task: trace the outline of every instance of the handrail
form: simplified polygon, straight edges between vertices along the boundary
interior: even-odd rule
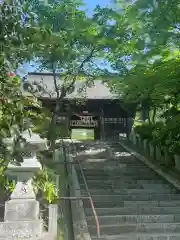
[[[72,211],[71,201],[70,199],[67,201],[68,205],[68,212],[66,212],[68,221],[68,238],[74,240],[74,230],[73,226]],[[67,159],[67,155],[66,144],[65,146],[64,141],[62,141],[62,146],[64,157],[64,168],[66,176],[67,178],[68,176],[68,170]],[[70,187],[68,183],[67,185],[67,195],[69,199],[70,196]]]
[[[81,174],[85,185],[86,192],[87,192],[90,203],[94,217],[96,224],[97,238],[100,239],[100,226],[99,221],[96,210],[95,209],[93,201],[89,190],[86,178],[83,171],[82,166],[78,158],[77,151],[75,151],[76,153],[77,160],[79,165]],[[70,143],[73,145],[73,142]]]

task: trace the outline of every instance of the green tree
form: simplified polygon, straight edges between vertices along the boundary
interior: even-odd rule
[[[173,106],[173,107],[177,108],[179,101],[178,93],[180,88],[179,83],[179,17],[179,0],[169,1],[154,0],[150,1],[143,0],[131,1],[127,4],[123,4],[126,2],[121,0],[116,2],[116,11],[121,15],[126,25],[129,32],[129,39],[125,45],[115,48],[112,54],[113,63],[113,67],[118,73],[116,78],[111,79],[109,83],[113,90],[123,96],[124,100],[130,102],[135,102],[139,106],[147,108],[151,112],[153,110],[152,119],[150,120],[155,120],[155,115],[161,111],[165,111]],[[118,50],[122,47],[123,48],[124,58],[119,58],[122,53]],[[116,30],[116,37],[121,36],[120,32]],[[121,12],[118,12],[118,7],[121,7]]]
[[[34,55],[34,45],[39,44],[46,34],[46,29],[41,28],[36,22],[36,16],[28,2],[24,1],[1,1],[0,6],[0,20],[1,32],[0,55],[0,126],[1,130],[0,135],[0,160],[1,164],[0,175],[1,187],[5,188],[7,187],[8,191],[12,191],[14,185],[12,181],[8,180],[7,176],[3,174],[9,162],[15,159],[18,163],[22,161],[20,146],[22,140],[20,136],[23,130],[28,127],[24,120],[27,118],[31,119],[32,123],[36,125],[36,131],[43,131],[37,127],[40,127],[42,121],[41,117],[43,117],[43,123],[48,116],[45,111],[41,108],[41,104],[37,100],[23,96],[21,90],[21,77],[14,73],[19,66],[25,61],[32,59]],[[14,144],[11,149],[7,148],[7,147],[3,140],[5,138],[12,138],[14,139]],[[30,105],[33,107],[38,108],[39,114],[37,114],[31,110],[25,108]],[[38,181],[41,181],[42,172],[38,177]],[[47,186],[48,180],[47,178],[46,184]],[[3,189],[3,195],[5,190]]]
[[[35,6],[38,19],[40,25],[46,28],[48,28],[51,34],[44,39],[42,44],[38,46],[35,56],[37,60],[40,64],[42,69],[47,69],[53,73],[53,79],[56,96],[56,105],[53,113],[48,136],[52,143],[54,143],[55,137],[57,118],[61,109],[62,99],[75,90],[76,81],[80,80],[84,81],[84,88],[88,85],[93,83],[93,80],[102,75],[108,76],[108,72],[106,72],[99,67],[98,61],[106,58],[107,53],[106,49],[111,43],[112,36],[110,36],[111,26],[107,22],[111,13],[109,10],[97,8],[93,18],[88,18],[85,12],[79,9],[80,5],[83,4],[77,1],[65,0],[58,2],[53,2],[47,5],[37,2]]]

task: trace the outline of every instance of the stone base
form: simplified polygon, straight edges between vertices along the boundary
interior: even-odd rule
[[[151,144],[149,145],[150,153],[150,157],[153,159],[151,160],[155,160],[155,148],[153,144]]]
[[[156,159],[158,162],[162,162],[162,157],[160,148],[157,146],[156,147]]]
[[[36,239],[38,240],[56,240],[56,237],[49,233],[45,233],[39,238]]]
[[[4,220],[7,221],[27,221],[38,220],[39,218],[39,202],[34,199],[22,199],[16,200],[18,199],[12,199],[14,200],[10,200],[5,203],[5,215]]]
[[[43,233],[43,220],[38,220],[34,221],[22,221],[24,222],[9,221],[0,223],[0,239],[17,240],[24,239],[22,240],[31,239],[36,239],[41,237]]]
[[[148,149],[148,141],[149,140],[145,139],[143,141],[143,148],[146,153]]]
[[[175,160],[175,166],[176,170],[180,171],[180,156],[178,155],[176,155],[174,156]]]

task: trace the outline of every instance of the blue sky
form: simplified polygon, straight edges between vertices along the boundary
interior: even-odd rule
[[[84,2],[86,5],[85,9],[87,9],[88,15],[92,15],[93,11],[94,8],[98,5],[103,6],[101,7],[106,7],[110,2],[110,0],[84,0]],[[29,64],[25,64],[22,68],[23,68],[23,74],[25,73],[26,75],[26,73],[35,71],[35,67],[34,66]]]
[[[93,10],[96,6],[97,5],[101,5],[99,6],[105,7],[109,4],[110,0],[84,0],[84,1],[87,5],[89,15],[90,14],[92,14]]]

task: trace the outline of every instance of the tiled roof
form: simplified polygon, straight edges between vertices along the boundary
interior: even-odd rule
[[[69,94],[66,98],[70,99],[75,98],[83,98],[85,97],[89,99],[116,99],[117,97],[113,94],[110,91],[106,84],[104,83],[100,80],[94,80],[94,83],[89,86],[85,85],[85,81],[80,80],[75,82],[75,88],[73,92]],[[43,98],[56,98],[56,94],[53,79],[53,74],[51,73],[29,73],[27,76],[26,80],[22,81],[22,87],[24,94],[25,95],[29,96],[31,95],[30,91],[26,90],[28,85],[33,85],[37,90],[37,86],[43,87],[37,91],[36,91],[35,95],[36,95]],[[59,80],[57,82],[59,86],[62,84],[62,80],[57,79]]]

